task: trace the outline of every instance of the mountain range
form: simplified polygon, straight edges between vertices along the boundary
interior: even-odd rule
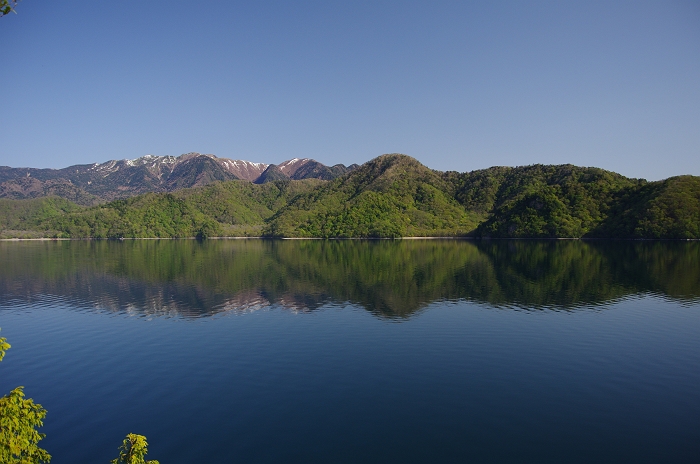
[[[147,155],[136,159],[113,160],[103,163],[75,165],[60,169],[15,168],[0,166],[0,198],[24,199],[48,196],[57,196],[82,205],[93,205],[101,202],[124,198],[149,192],[169,192],[181,189],[206,185],[216,181],[245,180],[258,184],[279,180],[298,180],[311,178],[330,180],[356,169],[357,165],[345,166],[341,164],[328,166],[309,158],[294,158],[278,165],[220,158],[210,154],[188,153],[177,157]]]
[[[483,238],[577,238],[700,239],[700,176],[678,176],[655,182],[630,178],[598,168],[569,165],[535,165],[515,167],[495,167],[463,173],[431,170],[406,154],[385,154],[361,165],[327,167],[313,160],[291,160],[278,166],[233,161],[199,154],[173,158],[144,157],[134,161],[115,162],[55,170],[26,170],[25,177],[5,180],[2,185],[19,185],[34,177],[51,196],[40,196],[39,188],[35,199],[0,199],[0,237],[46,237],[101,238],[252,236],[316,238],[468,237]],[[99,204],[85,207],[65,193],[87,196]],[[57,171],[74,178],[58,177]]]

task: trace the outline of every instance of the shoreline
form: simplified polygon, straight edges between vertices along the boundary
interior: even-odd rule
[[[592,241],[668,241],[689,242],[700,241],[700,239],[644,238],[621,238],[587,237],[574,238],[570,237],[544,237],[540,238],[524,237],[467,237],[445,236],[420,236],[398,237],[286,237],[251,236],[223,236],[219,237],[209,237],[202,240],[316,240],[370,240],[374,241],[381,240],[479,240],[483,241],[500,240],[551,241],[567,241],[571,240]],[[196,237],[126,237],[117,239],[107,238],[0,238],[0,242],[54,241],[110,241],[155,240],[201,240]]]

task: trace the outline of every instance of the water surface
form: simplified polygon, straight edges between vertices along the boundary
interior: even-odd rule
[[[229,240],[217,241],[32,242],[0,243],[0,328],[13,346],[0,366],[0,392],[25,384],[27,394],[48,409],[43,445],[53,456],[52,463],[108,462],[128,431],[148,436],[151,457],[165,463],[228,462],[696,462],[700,448],[700,244],[692,242],[474,241],[293,241]]]

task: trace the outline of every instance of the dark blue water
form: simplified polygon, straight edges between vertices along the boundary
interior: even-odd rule
[[[109,462],[127,432],[148,436],[150,458],[165,463],[220,462],[538,462],[698,462],[700,443],[700,253],[697,243],[472,242],[460,241],[379,242],[266,242],[262,241],[174,242],[0,243],[0,332],[12,345],[0,367],[0,392],[23,384],[27,394],[48,409],[42,444],[53,456],[53,464]]]

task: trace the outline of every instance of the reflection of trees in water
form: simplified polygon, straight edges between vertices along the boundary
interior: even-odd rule
[[[50,295],[69,299],[73,304],[113,311],[127,311],[152,316],[204,316],[226,311],[250,311],[274,305],[297,311],[314,310],[330,302],[357,304],[382,317],[406,317],[435,301],[469,300],[499,306],[572,309],[585,305],[599,305],[636,293],[657,293],[676,300],[692,302],[700,298],[700,244],[696,242],[526,241],[392,240],[374,241],[336,240],[288,241],[266,240],[150,241],[0,243],[0,288],[4,299],[14,298],[29,302],[38,295]]]

